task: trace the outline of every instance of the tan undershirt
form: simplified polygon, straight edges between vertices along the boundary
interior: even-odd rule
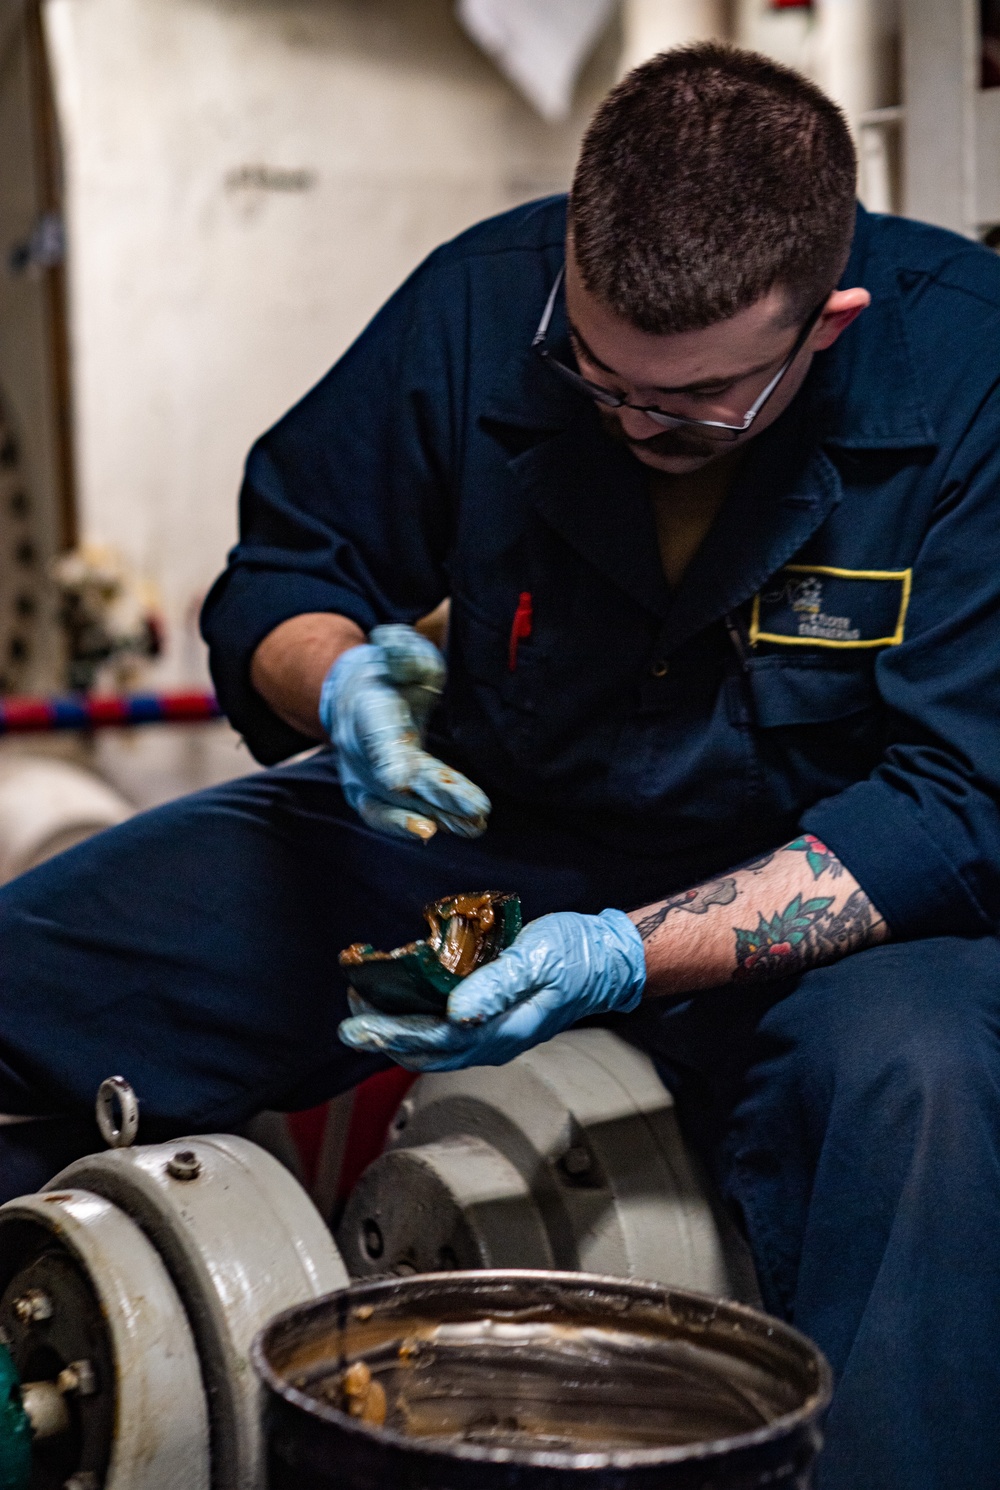
[[[676,589],[683,575],[708,533],[729,491],[743,454],[741,449],[709,462],[694,472],[681,475],[672,475],[656,471],[649,471],[649,495],[652,503],[663,570],[670,587]]]

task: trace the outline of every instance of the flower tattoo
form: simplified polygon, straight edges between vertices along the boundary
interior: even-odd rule
[[[788,851],[805,852],[807,862],[814,878],[818,879],[824,872],[829,872],[834,879],[843,873],[843,866],[830,849],[813,834],[805,834],[790,842],[786,847]]]
[[[833,903],[834,897],[819,897],[803,901],[802,895],[796,895],[781,912],[776,913],[770,920],[760,914],[756,930],[735,928],[737,967],[733,979],[739,980],[755,977],[780,975],[784,968],[784,963],[804,941],[808,933]]]

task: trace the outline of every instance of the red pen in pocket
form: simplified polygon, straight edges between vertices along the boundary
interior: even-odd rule
[[[521,592],[514,616],[510,635],[509,650],[509,671],[515,671],[517,663],[517,652],[520,641],[530,638],[532,631],[532,597],[530,592]]]

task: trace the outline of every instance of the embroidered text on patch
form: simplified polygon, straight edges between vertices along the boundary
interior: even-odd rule
[[[827,614],[822,611],[823,584],[817,575],[813,575],[798,582],[791,581],[787,587],[788,597],[792,611],[799,617],[797,633],[802,637],[850,642],[860,640],[861,634],[860,629],[852,626],[850,618]],[[784,597],[780,593],[763,597],[768,601],[777,601]]]

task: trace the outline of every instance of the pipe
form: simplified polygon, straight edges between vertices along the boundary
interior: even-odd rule
[[[9,696],[0,700],[0,734],[43,733],[71,729],[90,729],[164,722],[202,722],[221,718],[222,711],[214,694],[208,691],[187,691],[122,695]]]
[[[65,761],[38,756],[14,755],[0,761],[0,885],[92,835],[126,820],[134,811],[128,802],[94,774]]]

